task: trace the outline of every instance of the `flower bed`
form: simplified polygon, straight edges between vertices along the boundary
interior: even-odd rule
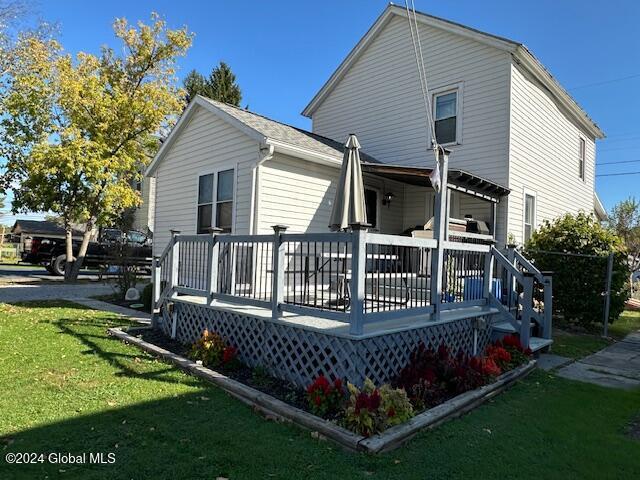
[[[205,366],[216,370],[317,416],[335,423],[365,437],[380,433],[389,428],[405,422],[416,414],[434,407],[458,395],[491,383],[500,375],[529,361],[530,352],[523,349],[517,336],[507,336],[502,340],[489,345],[483,355],[469,356],[460,353],[454,354],[443,344],[435,351],[427,349],[422,343],[411,353],[408,363],[398,372],[391,384],[377,386],[367,379],[361,389],[346,379],[318,377],[303,391],[288,383],[269,376],[265,368],[249,369],[238,361],[236,348],[216,333],[205,330],[202,336],[187,352],[188,357]],[[170,350],[175,351],[177,345],[171,345]]]
[[[224,349],[230,347],[208,331],[196,348],[187,348],[147,327],[132,329],[128,333],[116,328],[109,329],[110,334],[137,346],[219,386],[232,395],[270,417],[276,416],[313,430],[319,435],[325,436],[350,449],[376,453],[397,447],[422,428],[431,428],[472,409],[530,372],[535,364],[522,349],[517,338],[508,338],[491,346],[487,351],[493,356],[485,355],[472,361],[459,355],[452,357],[443,346],[436,352],[430,352],[422,347],[413,352],[412,359],[402,370],[415,372],[426,366],[441,371],[442,365],[455,366],[453,378],[460,377],[462,365],[470,365],[477,362],[491,373],[481,375],[490,382],[482,386],[448,398],[445,394],[439,397],[442,403],[421,412],[414,404],[404,388],[390,385],[375,386],[370,380],[360,389],[339,379],[331,381],[320,376],[304,391],[268,376],[263,368],[250,369],[238,363],[214,360],[220,369],[230,376],[205,368],[201,359],[189,360],[183,356],[199,357],[209,350],[206,345]],[[447,377],[417,374],[418,379],[433,378],[428,383],[435,389],[443,391],[442,379]],[[498,377],[492,377],[501,369],[500,362],[506,368],[514,368]],[[419,366],[414,365],[419,360],[432,359],[434,363],[423,363]],[[457,392],[462,383],[455,381],[448,384],[459,386],[452,392]],[[220,359],[216,354],[209,358]]]

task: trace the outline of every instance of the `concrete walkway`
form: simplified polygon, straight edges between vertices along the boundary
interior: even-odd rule
[[[102,301],[93,299],[88,297],[113,294],[115,290],[113,284],[97,283],[65,284],[48,284],[44,283],[28,285],[24,284],[0,285],[0,303],[9,303],[50,300],[69,300],[93,309],[112,312],[143,324],[150,324],[151,315],[143,312]]]
[[[640,388],[640,332],[636,332],[629,335],[623,340],[613,344],[593,354],[564,367],[558,370],[557,374],[562,377],[586,382],[612,388],[629,389]]]

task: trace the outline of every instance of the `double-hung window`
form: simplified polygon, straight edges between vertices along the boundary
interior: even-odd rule
[[[533,231],[535,227],[536,203],[536,198],[533,194],[525,193],[524,198],[524,237],[523,239],[525,243],[531,238]]]
[[[585,169],[586,147],[586,143],[584,138],[580,137],[579,140],[579,178],[584,181],[585,179]]]
[[[199,176],[198,188],[197,227],[197,234],[208,233],[212,226],[220,228],[226,233],[231,232],[233,207],[234,169]]]
[[[459,138],[458,105],[458,89],[455,90],[434,94],[434,117],[436,138],[439,145],[444,145],[457,143]]]

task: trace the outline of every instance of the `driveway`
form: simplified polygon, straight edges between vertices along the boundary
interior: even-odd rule
[[[73,300],[115,293],[113,284],[99,279],[96,271],[82,271],[77,284],[63,284],[63,278],[50,275],[44,268],[38,266],[24,265],[0,265],[0,302],[13,302],[56,299]],[[143,283],[147,282],[145,278],[141,277]]]
[[[19,264],[0,264],[0,285],[20,283],[22,284],[27,283],[31,284],[46,283],[60,284],[64,282],[64,278],[52,275],[43,267],[37,265]],[[79,281],[96,281],[99,279],[97,270],[82,270],[79,276]]]

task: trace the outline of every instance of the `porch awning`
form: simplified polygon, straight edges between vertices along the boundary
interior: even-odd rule
[[[506,187],[463,170],[453,169],[449,169],[448,174],[448,182],[449,188],[490,201],[497,202],[503,197],[509,194],[510,190]],[[428,175],[432,172],[432,168],[418,167],[413,167],[379,163],[362,162],[362,171],[400,182],[413,185],[431,187],[431,183]]]

